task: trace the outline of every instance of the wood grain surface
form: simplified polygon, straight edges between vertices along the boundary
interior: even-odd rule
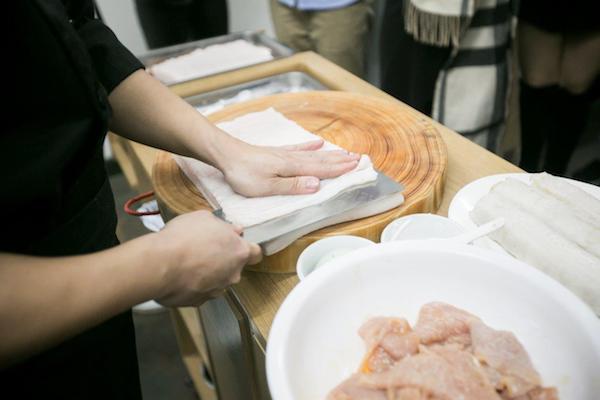
[[[376,168],[395,180],[405,185],[405,202],[403,206],[375,216],[332,226],[307,235],[280,252],[265,258],[260,264],[251,268],[258,271],[275,272],[293,272],[298,255],[309,244],[325,236],[344,234],[356,235],[378,241],[382,230],[390,221],[405,214],[417,212],[435,212],[441,203],[447,160],[446,147],[438,131],[428,118],[423,117],[392,101],[353,93],[329,91],[293,93],[270,96],[230,106],[210,116],[210,120],[216,123],[230,120],[250,112],[261,111],[271,106],[308,130],[350,151],[369,155]],[[157,157],[153,171],[153,182],[158,201],[166,219],[191,211],[210,208],[199,192],[178,167],[169,153],[161,152]]]

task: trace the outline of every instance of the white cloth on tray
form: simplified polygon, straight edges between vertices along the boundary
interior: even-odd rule
[[[270,49],[264,46],[259,46],[242,39],[226,43],[208,46],[203,49],[197,49],[187,54],[168,59],[160,63],[153,65],[148,68],[149,72],[159,80],[167,85],[242,67],[274,59]]]
[[[375,181],[377,174],[368,155],[362,155],[356,168],[340,177],[322,180],[319,191],[313,194],[301,195],[282,195],[248,198],[234,192],[220,171],[209,165],[189,157],[175,156],[175,160],[190,180],[197,186],[200,179],[205,188],[210,191],[219,203],[228,220],[244,227],[252,226],[293,212],[303,208],[321,203],[333,197],[345,189]],[[246,114],[231,121],[221,123],[217,126],[232,136],[251,144],[265,146],[281,146],[302,143],[320,138],[306,130],[274,109],[270,108],[263,111]],[[319,151],[338,150],[342,148],[326,141],[324,145]]]

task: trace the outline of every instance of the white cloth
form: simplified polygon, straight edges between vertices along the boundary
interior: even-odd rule
[[[163,229],[165,225],[164,221],[159,213],[155,215],[144,215],[140,217],[144,226],[151,231],[157,232]],[[156,199],[148,202],[142,204],[137,210],[139,212],[151,212],[158,211],[159,209]]]
[[[271,60],[274,58],[270,50],[266,47],[256,45],[245,40],[240,39],[227,43],[209,46],[203,49],[197,49],[187,54],[169,59],[149,67],[148,71],[159,80],[167,85],[217,73]]]
[[[375,181],[377,174],[368,156],[363,155],[355,169],[337,178],[322,180],[319,191],[313,194],[303,195],[282,195],[252,198],[247,198],[234,192],[220,171],[213,167],[194,159],[175,155],[175,160],[190,180],[198,186],[199,181],[217,200],[228,220],[244,227],[252,226],[328,200],[345,189]],[[219,128],[233,136],[250,144],[264,146],[279,146],[296,144],[318,139],[319,137],[307,131],[272,108],[263,111],[247,114],[231,121],[218,124]],[[341,149],[336,145],[326,142],[321,151]],[[232,153],[232,157],[238,156]]]

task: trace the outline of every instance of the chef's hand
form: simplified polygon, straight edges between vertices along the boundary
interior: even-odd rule
[[[236,192],[248,197],[253,197],[282,194],[310,194],[319,190],[320,179],[334,178],[352,170],[357,166],[360,155],[346,152],[342,150],[336,151],[317,151],[325,144],[321,139],[301,144],[276,148],[272,147],[262,147],[249,145],[243,142],[236,142],[229,150],[231,154],[220,163],[220,167],[228,182]]]
[[[166,306],[176,306],[197,305],[221,293],[224,289],[240,280],[242,270],[245,265],[259,262],[262,256],[258,245],[246,241],[240,236],[243,229],[222,221],[206,211],[199,211],[179,216],[168,223],[164,229],[157,234],[158,244],[163,249],[167,265],[165,266],[163,295],[155,300]]]

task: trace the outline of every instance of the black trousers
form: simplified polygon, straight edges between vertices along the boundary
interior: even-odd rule
[[[153,49],[206,38],[227,34],[228,30],[227,0],[136,0],[135,4],[140,23],[149,48]]]
[[[417,42],[404,30],[404,5],[402,0],[386,0],[383,13],[380,44],[381,64],[381,89],[400,100],[406,103],[427,115],[431,115],[435,85],[439,72],[449,59],[451,51],[451,47],[437,47]]]

